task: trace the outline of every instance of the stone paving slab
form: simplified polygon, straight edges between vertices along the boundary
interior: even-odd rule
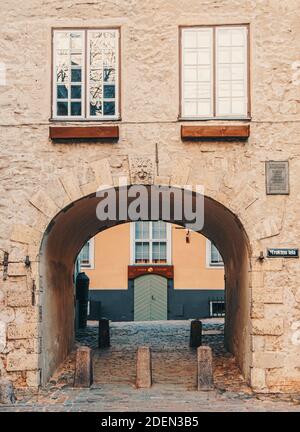
[[[98,326],[90,326],[84,331],[78,332],[76,344],[94,347],[94,369],[95,381],[90,389],[73,389],[75,350],[69,357],[46,386],[35,395],[18,392],[18,399],[15,405],[0,406],[0,412],[11,411],[86,411],[106,412],[147,411],[153,412],[180,411],[188,412],[241,411],[300,411],[300,395],[255,395],[244,380],[236,364],[233,356],[225,350],[223,340],[223,319],[203,321],[203,343],[212,347],[213,353],[215,390],[208,392],[196,392],[196,349],[189,349],[189,321],[149,322],[139,323],[111,323],[111,349],[97,350]],[[151,389],[135,389],[135,356],[137,347],[146,343],[151,346],[153,358],[153,377],[154,384]]]
[[[18,411],[37,412],[43,411],[56,412],[68,411],[77,412],[125,412],[129,411],[138,412],[174,412],[178,411],[189,412],[213,412],[218,411],[225,412],[229,411],[236,412],[260,412],[289,411],[300,412],[300,398],[290,396],[288,401],[287,396],[283,397],[272,395],[250,395],[241,397],[238,393],[222,393],[218,391],[204,392],[178,390],[177,386],[155,385],[150,389],[143,389],[137,390],[127,385],[113,385],[109,384],[86,389],[61,389],[56,394],[55,399],[47,400],[40,396],[35,400],[25,403],[18,401],[14,406],[0,406],[0,412]]]

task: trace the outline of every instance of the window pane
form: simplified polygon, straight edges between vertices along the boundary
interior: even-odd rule
[[[82,77],[81,69],[72,69],[71,74],[71,81],[74,82],[81,82],[81,75]]]
[[[70,34],[71,44],[71,49],[74,50],[82,50],[83,43],[82,33],[79,33],[73,32]]]
[[[135,244],[135,259],[136,263],[147,263],[150,261],[149,258],[149,243],[147,242],[140,242]]]
[[[211,243],[211,263],[214,264],[221,264],[223,263],[222,258],[216,246]]]
[[[72,84],[71,89],[71,98],[74,99],[81,99],[81,86],[73,86]]]
[[[111,115],[111,116],[115,115],[115,102],[110,102],[104,101],[104,115]]]
[[[69,79],[69,57],[68,52],[66,55],[65,51],[61,51],[63,52],[57,52],[56,61],[56,78],[57,82],[67,82]]]
[[[113,85],[105,85],[104,88],[104,98],[115,98],[115,86]]]
[[[155,221],[157,222],[152,222],[152,235],[153,239],[166,239],[167,233],[166,234],[167,227],[166,222],[162,221]]]
[[[81,116],[81,102],[72,102],[71,105],[71,115],[74,116]]]
[[[188,117],[191,116],[197,116],[197,111],[198,113],[197,106],[197,102],[189,101],[185,101],[184,106],[184,113],[183,111],[184,116]]]
[[[68,114],[68,102],[57,102],[57,115],[60,116],[67,116]]]
[[[211,100],[199,100],[198,104],[198,108],[197,113],[199,116],[210,116],[211,110],[212,112],[211,105]]]
[[[153,242],[152,247],[152,257],[153,263],[165,263],[167,259],[167,249],[166,242]]]
[[[216,103],[217,111],[216,115],[225,116],[243,116],[247,115],[247,27],[233,27],[231,28],[216,28],[216,40],[217,44],[216,49],[217,64],[216,66],[217,78],[216,87],[217,99]]]
[[[183,29],[183,86],[182,90],[183,100],[182,114],[186,117],[200,117],[212,115],[212,105],[211,101],[212,93],[212,65],[212,60],[213,36],[212,28],[198,28],[194,29]]]
[[[183,39],[184,47],[189,48],[196,48],[197,46],[197,31],[191,30],[187,30],[183,32]]]
[[[114,116],[116,113],[116,108],[115,101],[106,101],[103,99],[115,99],[116,95],[116,87],[114,84],[116,80],[117,60],[118,32],[114,30],[101,30],[97,31],[89,31],[89,76],[90,86],[89,84],[90,112],[90,116]]]
[[[81,86],[70,86],[69,82],[81,82],[82,78],[82,69],[84,58],[83,51],[84,31],[55,31],[54,36],[54,63],[57,86],[55,92],[56,99],[54,102],[56,105],[56,116],[76,116],[81,115],[82,107],[81,103],[77,102],[71,102],[71,99],[81,99]],[[66,101],[62,101],[62,99],[66,99]]]
[[[87,242],[83,247],[79,255],[81,265],[89,265],[90,263],[90,251],[89,242]]]
[[[57,88],[57,99],[67,99],[68,97],[68,88],[66,86],[62,85],[58,85]]]
[[[93,116],[101,116],[102,114],[102,102],[100,101],[98,101],[94,103],[90,103],[90,115]]]
[[[82,56],[81,54],[77,54],[75,55],[71,55],[71,66],[82,66]]]
[[[138,239],[148,239],[149,237],[149,222],[135,222],[135,238]]]

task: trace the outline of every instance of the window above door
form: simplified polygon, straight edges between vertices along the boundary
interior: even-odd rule
[[[249,70],[248,25],[235,25],[231,26],[215,26],[181,27],[181,107],[180,118],[185,119],[247,119],[250,115],[249,92]]]
[[[144,221],[140,221],[131,223],[131,240],[132,246],[131,261],[133,265],[148,265],[171,264],[171,225],[163,221],[156,221],[152,222]]]
[[[56,120],[114,120],[119,119],[119,46],[120,30],[116,28],[106,29],[53,29],[53,67],[52,92],[53,98],[52,117]]]

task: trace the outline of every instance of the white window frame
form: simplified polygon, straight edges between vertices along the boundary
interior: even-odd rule
[[[181,30],[181,117],[188,119],[209,118],[213,117],[213,107],[214,89],[213,91],[214,83],[213,69],[214,59],[214,47],[213,28],[208,26],[209,27],[183,27]],[[204,115],[188,116],[184,115],[184,104],[185,100],[184,95],[185,73],[185,64],[184,60],[185,56],[184,37],[184,31],[191,32],[197,32],[200,30],[209,30],[211,33],[211,43],[210,56],[211,60],[210,69],[210,97],[211,101],[210,105],[210,115]]]
[[[135,222],[130,222],[130,243],[131,257],[130,261],[131,265],[141,266],[158,266],[171,265],[172,259],[171,253],[172,247],[171,249],[172,233],[172,226],[170,223],[166,223],[166,240],[160,239],[152,239],[152,221],[143,221],[151,224],[149,228],[150,237],[146,239],[141,240],[139,239],[135,240]],[[166,263],[152,263],[152,243],[157,241],[162,241],[162,242],[166,241],[167,245],[167,258]],[[140,241],[149,242],[149,255],[150,259],[149,263],[135,263],[135,243]]]
[[[91,29],[86,32],[87,38],[87,58],[91,57],[90,56],[90,47],[89,40],[90,34],[97,32],[100,30],[104,30],[107,32],[115,32],[117,36],[116,39],[116,69],[115,92],[115,98],[111,100],[115,102],[115,116],[110,116],[102,114],[102,117],[90,115],[89,100],[85,99],[87,113],[86,114],[86,118],[90,120],[115,120],[120,117],[119,110],[119,79],[120,75],[119,70],[119,47],[120,29],[118,28],[104,29],[98,28],[100,29]],[[86,67],[87,75],[86,84],[88,90],[90,87],[90,65],[88,61]],[[103,105],[103,111],[104,109],[104,103]],[[89,94],[86,95],[89,97]],[[103,97],[104,99],[104,92]],[[108,99],[105,100],[109,101]]]
[[[81,121],[92,120],[97,122],[100,121],[120,120],[120,114],[119,110],[120,106],[120,37],[121,31],[119,27],[82,29],[83,28],[53,28],[52,33],[52,119],[58,121]],[[90,51],[89,43],[89,34],[98,31],[107,31],[116,32],[117,36],[116,49],[116,67],[115,90],[115,99],[113,99],[115,103],[115,115],[110,116],[102,114],[102,116],[91,116],[89,113],[89,89],[90,81],[89,77],[90,67],[88,60]],[[57,116],[57,92],[56,69],[56,52],[55,35],[58,33],[71,33],[73,32],[82,34],[83,39],[82,58],[82,80],[80,84],[82,88],[81,107],[81,116]]]
[[[219,25],[197,26],[180,26],[180,63],[181,61],[180,70],[180,93],[181,97],[180,104],[180,113],[179,118],[183,120],[237,120],[242,119],[240,120],[250,119],[250,96],[249,92],[250,86],[250,76],[249,39],[249,24],[239,24],[235,25]],[[217,55],[218,48],[217,43],[217,29],[235,29],[237,28],[242,28],[246,30],[246,43],[245,47],[246,51],[245,56],[245,96],[246,114],[232,115],[225,115],[219,116],[217,115],[218,95],[217,82],[218,78]],[[211,79],[211,113],[209,116],[205,115],[189,116],[184,115],[184,85],[185,81],[184,76],[185,73],[184,56],[185,51],[184,46],[184,31],[197,31],[202,30],[206,30],[211,29],[213,33],[212,46]]]
[[[216,303],[220,303],[218,304],[223,303],[225,306],[225,300],[210,300],[209,304],[210,308],[210,317],[216,317],[214,318],[220,317],[220,318],[225,316],[225,313],[221,315],[213,314],[213,304]]]
[[[95,240],[96,239],[92,238],[87,242],[89,245],[89,264],[81,264],[81,261],[80,264],[80,268],[83,269],[87,269],[91,270],[95,268]]]
[[[211,260],[211,254],[212,242],[208,239],[206,239],[206,264],[207,268],[224,268],[224,263],[212,263]]]

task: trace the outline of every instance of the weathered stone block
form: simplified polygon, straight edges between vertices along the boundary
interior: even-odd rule
[[[279,287],[281,288],[274,287],[274,289],[270,289],[262,288],[263,287],[259,288],[252,289],[252,298],[254,301],[261,302],[265,304],[282,304],[283,302],[283,288]]]
[[[171,180],[170,183],[175,186],[178,185],[186,185],[188,182],[190,171],[191,160],[190,159],[182,158],[178,158],[172,162]]]
[[[284,363],[284,357],[285,357],[284,353],[280,352],[281,353],[275,352],[254,352],[253,354],[252,361],[252,365],[254,368],[265,369],[269,369],[283,367]]]
[[[26,268],[24,263],[10,263],[8,267],[8,275],[11,276],[26,276],[28,272],[28,269]]]
[[[251,375],[250,379],[251,381],[251,385],[255,391],[261,391],[265,389],[266,387],[266,373],[265,369],[262,369],[254,367],[252,368],[251,369]]]
[[[251,279],[252,289],[258,288],[259,287],[263,287],[264,285],[264,272],[262,271],[256,272],[256,271],[251,273]]]
[[[9,306],[16,307],[20,307],[31,306],[32,302],[32,292],[27,289],[27,287],[24,287],[24,289],[21,289],[21,287],[19,288],[12,288],[8,291],[6,295],[7,297],[7,305]]]
[[[37,323],[25,323],[21,324],[10,324],[8,325],[7,334],[8,339],[25,339],[36,338],[38,334],[38,327]]]
[[[251,306],[251,318],[257,319],[262,318],[264,318],[264,304],[261,302],[256,301],[252,301]]]
[[[91,167],[94,172],[97,186],[97,188],[106,185],[110,186],[113,185],[113,181],[110,167],[108,159],[102,159],[91,163]]]
[[[42,235],[39,231],[26,225],[19,224],[15,225],[14,224],[11,234],[10,239],[13,241],[26,244],[35,243],[39,243]]]
[[[160,186],[160,185],[163,186],[169,186],[170,184],[170,177],[166,176],[155,176],[154,183],[155,185]]]
[[[151,352],[149,347],[144,346],[142,347],[138,347],[137,353],[136,374],[136,388],[150,388],[152,384],[152,373],[151,356]]]
[[[40,211],[45,215],[52,218],[59,210],[59,209],[54,202],[48,195],[45,191],[41,190],[39,190],[36,194],[29,198],[29,202]]]
[[[265,336],[254,336],[253,334],[252,339],[252,351],[264,351],[265,349]]]
[[[13,352],[8,354],[7,361],[7,371],[16,371],[37,370],[38,368],[38,355],[36,354],[27,354],[23,352]]]
[[[97,182],[89,182],[91,183],[87,183],[80,186],[83,194],[84,196],[92,194],[97,192],[98,186]]]
[[[213,374],[212,355],[212,351],[210,347],[206,346],[202,346],[197,349],[197,373],[198,379],[197,377],[198,390],[208,391],[213,389]]]
[[[9,323],[13,321],[14,321],[15,317],[15,312],[14,308],[8,307],[6,307],[0,310],[0,322]]]
[[[75,201],[81,198],[82,197],[82,193],[80,187],[78,179],[74,174],[70,173],[68,173],[60,177],[60,183],[61,181],[63,187],[71,201]]]
[[[264,319],[253,319],[252,322],[252,334],[257,335],[279,335],[283,334],[283,319],[278,318],[280,319],[275,320],[271,319],[272,320]]]
[[[80,347],[77,349],[76,356],[75,374],[74,381],[74,387],[82,388],[86,388],[90,387],[93,381],[92,360],[92,355],[91,348],[87,347]]]
[[[35,388],[40,386],[40,371],[27,371],[26,376],[26,382],[29,387],[33,387]]]

